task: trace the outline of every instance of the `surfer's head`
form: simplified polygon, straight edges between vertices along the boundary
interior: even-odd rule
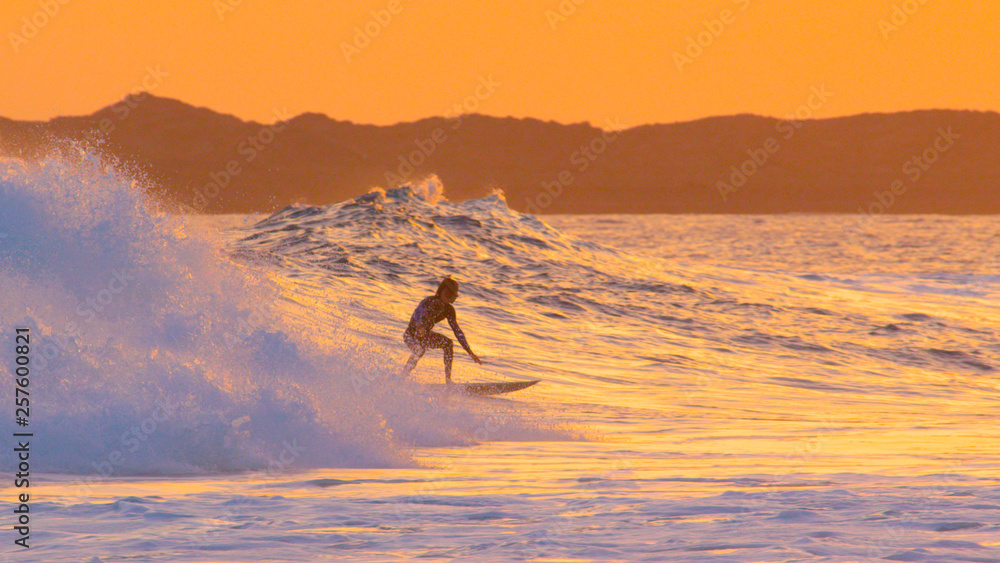
[[[452,303],[457,299],[459,291],[459,283],[453,279],[449,275],[441,281],[437,291],[437,296],[438,296],[448,303]]]

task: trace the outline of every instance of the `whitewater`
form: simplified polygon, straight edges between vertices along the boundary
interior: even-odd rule
[[[531,216],[509,208],[501,191],[456,204],[433,175],[394,189],[359,187],[357,197],[327,206],[293,205],[268,215],[210,216],[174,214],[139,174],[84,152],[33,163],[0,159],[0,364],[5,431],[1,501],[8,561],[187,561],[442,560],[499,561],[1000,561],[1000,304],[1000,220],[994,217],[811,215],[761,216]],[[448,274],[462,283],[457,316],[482,366],[456,350],[455,381],[543,380],[535,387],[499,398],[444,395],[423,384],[443,382],[440,352],[430,349],[410,377],[399,372],[409,353],[401,337],[414,306]],[[17,501],[14,406],[15,333],[21,327],[31,333],[31,549],[14,545]]]

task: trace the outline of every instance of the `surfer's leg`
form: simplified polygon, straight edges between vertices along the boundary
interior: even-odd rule
[[[417,363],[423,354],[421,353],[414,352],[408,360],[404,369],[404,373],[409,374],[415,367]]]
[[[405,366],[404,371],[407,375],[414,369],[417,363],[426,351],[426,347],[423,342],[410,333],[406,333],[404,336],[404,341],[412,353]]]
[[[447,345],[444,349],[444,356],[445,372],[446,382],[451,383],[451,374],[453,359],[453,346],[452,342],[448,339]]]
[[[431,332],[425,341],[428,347],[443,350],[446,382],[450,384],[453,358],[453,344],[450,339],[438,333]]]

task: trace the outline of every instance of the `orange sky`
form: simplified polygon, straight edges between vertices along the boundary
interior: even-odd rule
[[[841,0],[824,4],[794,0],[709,0],[698,2],[623,0],[518,0],[463,2],[436,0],[272,1],[256,0],[2,0],[0,30],[4,35],[0,56],[0,116],[27,120],[88,113],[115,102],[145,83],[156,94],[263,122],[272,122],[275,109],[294,114],[311,111],[361,123],[385,124],[445,114],[457,105],[484,114],[603,124],[613,119],[625,125],[688,120],[706,116],[749,113],[783,117],[812,101],[815,117],[928,108],[1000,110],[1000,21],[994,0]],[[357,37],[356,29],[366,29],[375,37]]]

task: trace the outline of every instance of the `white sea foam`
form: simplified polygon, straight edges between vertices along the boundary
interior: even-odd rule
[[[141,474],[167,474],[317,467],[414,465],[408,450],[414,445],[453,445],[483,439],[481,427],[496,428],[487,439],[506,433],[518,436],[519,412],[422,396],[398,381],[391,363],[379,357],[378,351],[359,349],[333,339],[339,328],[322,329],[281,316],[282,289],[263,271],[231,262],[213,241],[188,228],[183,219],[151,212],[142,184],[85,154],[79,159],[50,158],[35,166],[5,159],[0,187],[0,228],[6,235],[0,242],[0,328],[7,335],[16,327],[30,327],[33,352],[31,390],[35,404],[30,428],[41,436],[36,471],[80,474],[93,478]],[[13,365],[10,346],[3,348],[3,371]],[[0,400],[13,404],[10,385],[0,388]]]

